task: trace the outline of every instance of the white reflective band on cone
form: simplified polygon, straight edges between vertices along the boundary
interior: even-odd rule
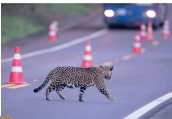
[[[142,36],[146,36],[146,32],[140,32],[141,37]]]
[[[14,59],[21,59],[20,54],[14,54]]]
[[[57,27],[58,23],[57,21],[53,21],[53,25],[54,23]]]
[[[56,29],[56,25],[54,23],[52,26],[51,24],[49,28],[52,29]]]
[[[164,23],[165,24],[167,25],[168,23],[167,19]]]
[[[146,30],[146,26],[145,25],[141,25],[141,29],[144,30]]]
[[[141,47],[141,44],[139,43],[135,43],[134,46],[137,47]]]
[[[91,51],[91,46],[87,46],[86,45],[85,50],[90,51]]]
[[[49,34],[51,36],[55,36],[56,35],[56,31],[50,31]]]
[[[152,32],[152,28],[148,28],[148,32]]]
[[[169,29],[169,26],[165,26],[162,28],[166,29]]]
[[[22,67],[14,67],[13,65],[11,72],[22,72]]]
[[[136,35],[135,38],[136,40],[140,40],[140,36]]]
[[[169,31],[168,30],[164,30],[163,33],[169,34]]]
[[[84,58],[86,60],[92,60],[92,56],[90,55],[85,55]]]

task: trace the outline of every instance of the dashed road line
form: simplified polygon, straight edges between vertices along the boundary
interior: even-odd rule
[[[33,79],[33,81],[38,81],[38,79]]]
[[[99,67],[99,65],[98,64],[94,64],[94,67]]]
[[[131,59],[131,55],[126,55],[122,57],[122,60],[126,60]]]
[[[108,66],[113,64],[113,61],[110,61],[102,63],[102,66]],[[128,60],[132,58],[132,55],[126,55],[121,58],[123,60]],[[144,53],[147,49],[151,48],[151,45],[149,45],[145,48],[141,48],[141,53]],[[159,45],[159,41],[153,41],[152,44],[152,46],[156,46]],[[115,58],[114,62],[116,62],[116,63],[120,61],[120,59],[116,58]],[[98,67],[99,67],[99,64],[96,64],[93,66]]]
[[[53,47],[41,50],[32,52],[25,54],[21,55],[21,57],[22,59],[35,56],[48,53],[64,49],[69,47],[83,42],[86,41],[93,39],[107,33],[108,31],[106,28],[101,30],[86,36],[79,38],[63,44],[55,46],[56,47]],[[13,57],[11,57],[9,58],[1,59],[1,62],[5,62],[12,61],[13,59]]]
[[[141,48],[141,53],[144,53],[146,50],[146,48]]]
[[[156,46],[159,45],[159,41],[154,41],[153,43],[152,41],[152,46]]]
[[[19,88],[31,85],[29,84],[22,84],[14,86],[10,87],[6,87],[12,89]]]
[[[1,88],[12,86],[17,84],[4,84],[6,85],[1,85]]]
[[[119,62],[119,59],[116,59],[113,61],[118,62]]]
[[[109,61],[110,62],[106,62],[102,63],[102,66],[108,66],[113,64],[113,62]]]
[[[169,93],[153,101],[139,109],[127,116],[128,117],[122,118],[125,119],[137,119],[150,110],[163,102],[171,98],[172,98],[172,92]]]

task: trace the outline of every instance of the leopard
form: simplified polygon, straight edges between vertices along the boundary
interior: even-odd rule
[[[105,78],[106,80],[110,80],[112,75],[113,66],[107,67],[109,66],[91,67],[85,68],[79,67],[63,66],[61,67],[57,67],[50,71],[50,72],[44,81],[42,85],[37,88],[36,87],[33,91],[36,93],[38,92],[47,85],[50,80],[51,80],[50,86],[46,89],[46,100],[52,101],[50,100],[53,100],[49,97],[50,91],[51,93],[54,89],[59,96],[61,98],[64,100],[67,99],[62,95],[61,91],[66,87],[72,89],[80,87],[79,94],[79,101],[83,102],[87,101],[83,98],[83,96],[87,88],[91,86],[94,86],[111,101],[112,101],[116,98],[115,97],[111,95],[108,91],[105,86],[104,79]]]

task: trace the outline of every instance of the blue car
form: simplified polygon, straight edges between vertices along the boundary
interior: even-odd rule
[[[106,3],[108,4],[103,4],[104,12],[104,20],[105,22],[110,28],[116,25],[134,26],[140,26],[142,22],[148,23],[148,21],[152,21],[152,24],[154,28],[157,28],[158,26],[162,26],[165,19],[166,19],[167,15],[167,4],[159,3],[161,4],[155,3]]]

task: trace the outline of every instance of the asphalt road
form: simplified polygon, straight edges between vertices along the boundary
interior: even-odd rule
[[[137,55],[132,54],[134,40],[136,32],[140,29],[113,29],[111,30],[107,29],[100,16],[87,23],[82,26],[71,29],[59,35],[57,42],[48,42],[46,34],[32,42],[19,44],[21,55],[38,50],[44,49],[63,44],[68,42],[88,35],[106,28],[107,32],[104,34],[90,40],[92,49],[93,65],[98,66],[102,65],[105,66],[114,66],[112,78],[109,82],[105,80],[105,84],[110,94],[114,96],[117,99],[114,101],[110,101],[98,91],[96,87],[88,87],[84,96],[86,102],[78,102],[79,88],[73,89],[65,88],[62,92],[66,99],[67,100],[62,100],[54,91],[50,93],[50,97],[54,100],[50,101],[45,100],[45,91],[49,84],[38,93],[34,93],[33,89],[41,85],[50,71],[57,66],[73,66],[80,67],[82,64],[86,41],[80,43],[54,52],[39,55],[22,59],[22,65],[24,81],[31,85],[19,88],[9,88],[7,87],[1,88],[1,114],[4,118],[6,115],[10,116],[14,119],[59,119],[74,119],[106,119],[104,118],[113,119],[122,119],[145,105],[168,93],[172,92],[172,38],[164,40],[161,35],[162,31],[162,27],[154,31],[154,40],[141,42],[143,52],[141,54]],[[5,85],[9,80],[12,65],[12,61],[1,62],[1,85]],[[1,49],[1,59],[13,57],[14,50],[15,46],[12,45]],[[172,28],[172,15],[168,17],[170,24],[171,34]],[[152,119],[156,115],[155,112],[148,112]],[[163,110],[166,104],[161,104],[161,108],[158,108],[158,111]],[[172,99],[168,99],[168,104],[172,103]],[[33,80],[37,78],[37,82]],[[165,118],[166,115],[161,115]],[[172,7],[170,9],[172,12]]]

